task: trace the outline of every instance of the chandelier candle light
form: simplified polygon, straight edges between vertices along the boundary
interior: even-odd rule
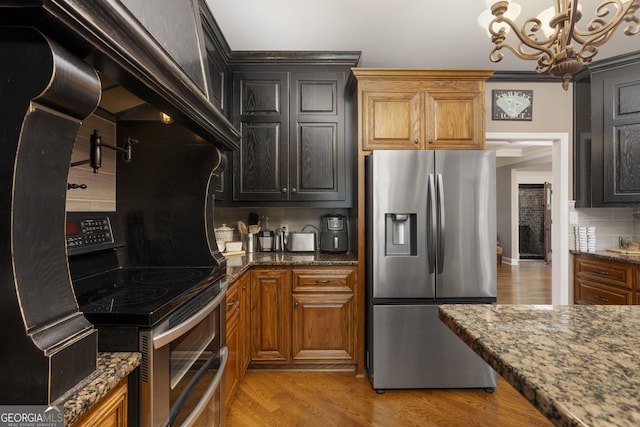
[[[616,29],[624,22],[630,24],[624,28],[624,35],[636,35],[640,29],[640,19],[635,15],[640,6],[640,0],[605,0],[595,8],[595,16],[583,30],[576,26],[582,16],[582,9],[578,0],[554,0],[555,5],[541,12],[537,17],[528,19],[519,27],[514,21],[520,13],[520,5],[512,1],[485,0],[489,9],[484,11],[478,19],[478,23],[487,30],[495,46],[490,53],[490,61],[499,62],[503,57],[501,49],[506,48],[523,60],[537,60],[536,72],[541,73],[548,72],[562,79],[562,86],[566,91],[573,75],[591,62],[600,47],[610,39]],[[511,44],[505,40],[512,29],[518,40]]]

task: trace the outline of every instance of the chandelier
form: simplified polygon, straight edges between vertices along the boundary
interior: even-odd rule
[[[577,26],[582,16],[582,9],[578,0],[554,0],[555,5],[541,12],[537,17],[528,19],[519,27],[514,21],[520,13],[520,5],[512,1],[485,0],[488,7],[478,19],[478,23],[487,30],[495,46],[490,53],[490,61],[499,62],[503,57],[501,49],[506,48],[523,60],[537,60],[536,71],[540,73],[548,73],[561,78],[563,88],[567,90],[572,76],[590,62],[597,53],[599,47],[609,40],[617,28],[624,22],[629,23],[624,29],[624,35],[634,35],[640,31],[640,20],[635,14],[640,7],[640,0],[605,0],[595,8],[595,16],[583,29]],[[514,41],[506,40],[511,29],[516,37]]]

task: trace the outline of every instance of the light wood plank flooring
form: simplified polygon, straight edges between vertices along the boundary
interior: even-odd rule
[[[489,394],[482,390],[391,390],[380,396],[371,387],[367,377],[356,377],[351,373],[329,372],[292,372],[249,370],[241,384],[227,415],[227,426],[232,427],[271,426],[303,426],[307,427],[346,426],[449,426],[453,427],[462,426],[552,426],[543,416],[513,388],[501,378],[494,394]],[[518,266],[501,265],[498,269],[498,303],[549,304],[551,299],[551,267],[541,262],[527,261]]]
[[[551,265],[545,265],[543,261],[533,260],[521,260],[518,266],[512,266],[504,263],[497,268],[497,304],[551,304],[551,277],[552,269]]]

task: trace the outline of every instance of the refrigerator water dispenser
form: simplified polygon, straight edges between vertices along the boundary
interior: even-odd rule
[[[385,216],[385,234],[386,238],[385,247],[386,256],[415,256],[417,252],[416,225],[416,213],[387,213]]]

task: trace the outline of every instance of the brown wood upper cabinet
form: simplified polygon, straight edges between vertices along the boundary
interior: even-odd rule
[[[492,75],[492,71],[476,70],[355,69],[353,71],[358,81],[358,116],[360,133],[359,137],[362,150],[387,149],[485,149],[485,127],[484,96],[486,79]]]

